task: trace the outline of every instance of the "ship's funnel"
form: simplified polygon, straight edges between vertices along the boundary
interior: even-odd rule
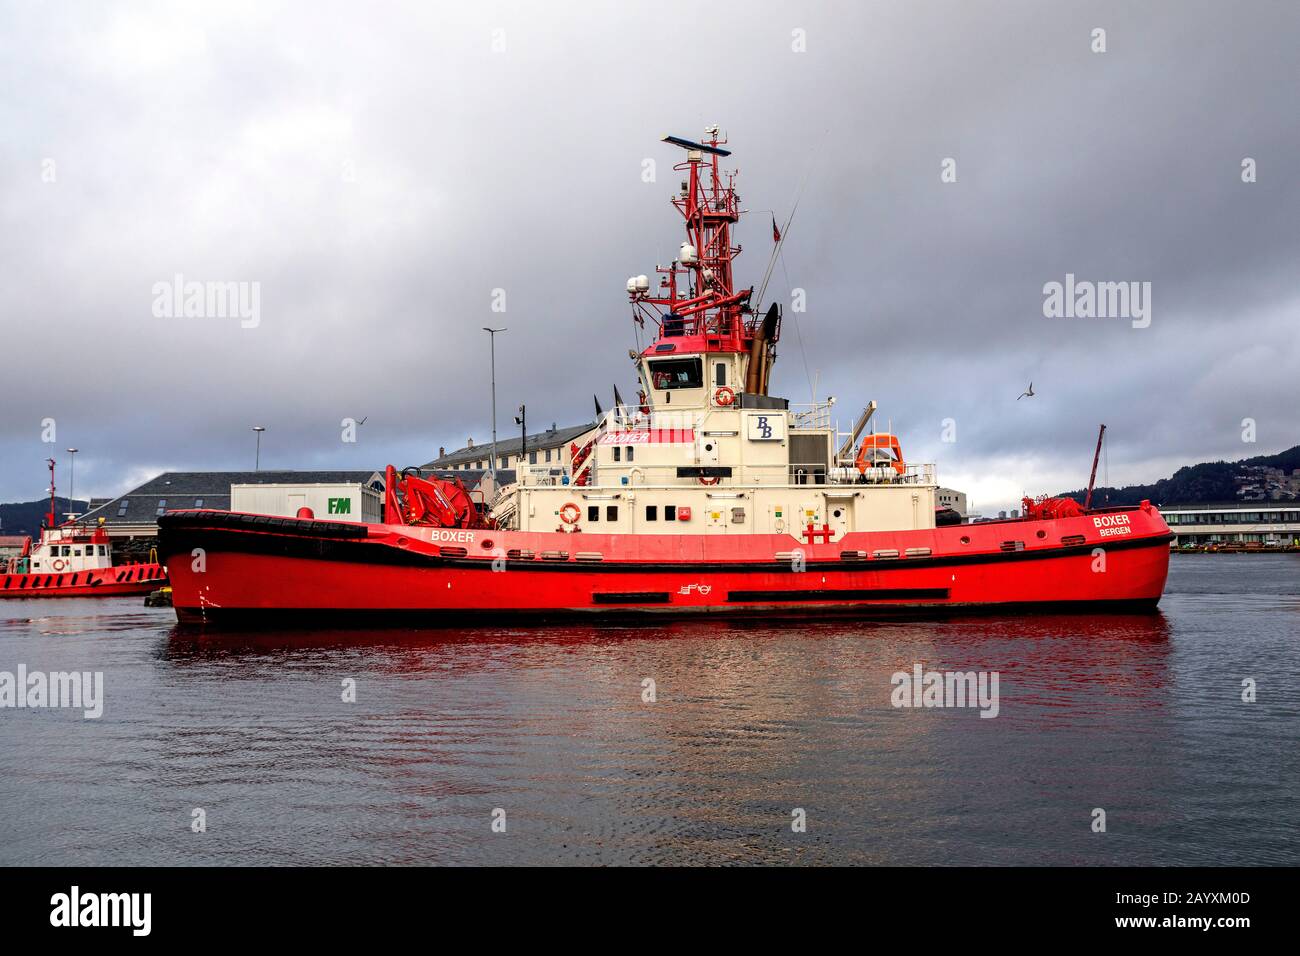
[[[775,341],[779,324],[779,306],[774,301],[770,306],[762,322],[756,330],[751,343],[750,361],[747,372],[745,390],[752,394],[767,394],[767,386],[771,363],[771,348]]]

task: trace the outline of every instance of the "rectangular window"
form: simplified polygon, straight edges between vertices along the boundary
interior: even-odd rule
[[[71,557],[71,550],[70,546],[62,546],[61,553],[63,557]]]
[[[196,498],[194,502],[194,508],[203,508],[204,504],[204,498]]]
[[[621,461],[621,450],[620,446],[614,446],[612,450],[613,457],[613,461],[617,462]]]
[[[647,505],[645,509],[645,516],[647,521],[656,521],[658,516],[658,507],[655,505]]]
[[[664,508],[664,520],[668,521],[672,521],[676,520],[676,506],[670,505],[666,505]]]
[[[587,520],[590,522],[595,522],[599,520],[599,506],[592,505],[587,508]]]
[[[82,557],[82,551],[80,548],[76,548],[73,553],[73,556],[78,557]]]
[[[610,505],[606,507],[606,521],[618,521],[618,505]]]
[[[702,387],[704,379],[701,358],[696,357],[650,362],[651,385],[657,390],[667,390]]]
[[[726,386],[726,367],[725,363],[716,363],[715,368],[715,386],[722,387]]]
[[[130,502],[126,499],[124,499],[119,502],[119,506],[117,516],[120,518],[125,516]]]
[[[166,511],[167,503],[166,499],[159,499],[156,510],[156,515],[161,516]]]
[[[534,465],[538,464],[538,458],[537,451],[529,451],[529,464]]]
[[[545,449],[545,462],[550,463],[552,460],[552,453],[551,449]]]
[[[101,558],[106,556],[106,545],[98,545],[98,554]]]
[[[628,446],[626,449],[626,461],[631,463],[634,459],[634,446]]]

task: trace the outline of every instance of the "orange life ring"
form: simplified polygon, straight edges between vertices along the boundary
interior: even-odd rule
[[[698,477],[701,484],[709,486],[716,485],[720,479],[716,476],[706,476],[702,475]]]
[[[735,400],[735,394],[733,389],[727,386],[723,386],[716,389],[714,393],[714,400],[717,405],[725,407],[733,404]]]
[[[62,572],[66,567],[68,563],[61,559],[54,559],[51,564],[52,569],[56,572]]]
[[[570,502],[563,505],[560,510],[559,515],[562,522],[570,525],[575,524],[579,519],[582,512],[576,503]]]

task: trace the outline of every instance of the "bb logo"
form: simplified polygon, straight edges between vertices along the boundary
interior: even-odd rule
[[[755,422],[755,426],[759,433],[761,439],[770,439],[773,435],[773,429],[767,416],[757,416]]]

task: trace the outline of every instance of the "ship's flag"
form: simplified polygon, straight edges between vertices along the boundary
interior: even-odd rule
[[[772,225],[773,239],[774,243],[779,243],[781,239],[781,235],[777,226],[774,214],[772,216]]]

